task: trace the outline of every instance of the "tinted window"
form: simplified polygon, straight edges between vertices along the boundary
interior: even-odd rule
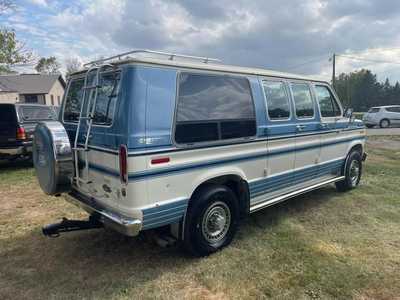
[[[296,111],[296,116],[299,118],[310,118],[314,116],[314,105],[312,99],[310,90],[308,84],[298,83],[292,83],[291,86],[295,105]]]
[[[19,110],[22,116],[23,120],[27,121],[34,120],[56,120],[57,118],[55,111],[52,108],[48,107],[41,106],[37,107],[33,106],[22,106]]]
[[[219,140],[254,136],[256,131],[255,113],[249,83],[246,78],[228,76],[193,74],[182,74],[179,79],[179,94],[177,110],[175,140],[179,143],[189,143]]]
[[[369,109],[368,113],[378,113],[380,109],[381,108],[373,108]]]
[[[119,90],[119,83],[120,73],[107,73],[102,75],[101,82],[101,86],[98,90],[95,109],[94,114],[93,123],[98,124],[107,125],[111,125],[113,119],[115,107],[116,102]]]
[[[97,91],[96,105],[94,111],[93,122],[94,124],[109,125],[112,123],[115,107],[115,105],[119,91],[120,73],[109,72],[107,73],[103,73],[100,78],[100,86]],[[66,99],[64,114],[64,120],[74,122],[78,121],[80,113],[83,93],[84,79],[76,79],[71,82]],[[85,102],[87,107],[89,97],[91,105],[90,110],[92,110],[95,94],[95,89],[88,89],[85,95]],[[94,72],[88,76],[88,85],[91,86],[95,84],[95,74]]]
[[[80,113],[82,98],[82,96],[84,81],[83,79],[75,79],[70,82],[67,97],[66,95],[64,114],[64,121],[77,122],[80,114]]]
[[[283,82],[269,81],[263,81],[263,85],[266,96],[268,113],[270,120],[283,119],[288,119],[290,116],[290,112],[289,99]]]
[[[341,114],[340,108],[329,89],[325,86],[316,86],[315,89],[317,101],[318,101],[321,114],[322,117],[329,117],[340,116]]]
[[[390,112],[400,113],[400,107],[387,107],[386,110]]]
[[[13,105],[5,104],[7,105],[0,105],[0,123],[6,124],[7,123],[13,123],[13,125],[16,121],[16,116],[15,109]]]

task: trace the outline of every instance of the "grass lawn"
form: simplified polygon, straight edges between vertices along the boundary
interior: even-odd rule
[[[400,299],[400,139],[393,137],[374,137],[369,140],[368,149],[369,155],[360,187],[343,195],[330,186],[259,212],[249,217],[242,225],[235,240],[230,247],[207,258],[197,259],[186,256],[179,247],[163,249],[142,238],[127,238],[106,230],[95,230],[64,234],[58,239],[49,239],[41,235],[41,226],[59,220],[63,217],[83,217],[84,213],[59,198],[44,196],[37,185],[33,170],[25,165],[0,167],[0,299],[70,299],[74,298],[97,299],[141,299],[148,298],[231,299],[254,298],[305,299],[328,299],[332,298],[349,299]]]

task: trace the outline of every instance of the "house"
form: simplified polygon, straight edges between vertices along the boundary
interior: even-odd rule
[[[34,103],[58,106],[61,104],[62,99],[66,85],[64,80],[61,75],[28,74],[18,74],[16,75],[0,75],[0,103]]]

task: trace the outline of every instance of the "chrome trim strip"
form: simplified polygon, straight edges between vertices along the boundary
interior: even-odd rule
[[[339,181],[345,179],[345,177],[344,176],[340,176],[317,184],[286,194],[272,199],[267,201],[256,204],[250,207],[250,213],[257,211],[272,205],[286,200],[301,194],[303,194],[312,190],[316,189],[325,185]]]

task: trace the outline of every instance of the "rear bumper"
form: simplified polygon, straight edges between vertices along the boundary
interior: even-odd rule
[[[20,146],[8,147],[0,147],[0,156],[12,156],[21,155],[25,154],[32,153],[32,142],[27,142]]]
[[[70,193],[69,193],[64,196],[67,201],[72,203],[80,207],[86,211],[90,214],[98,217],[99,221],[103,223],[105,227],[108,227],[122,234],[129,236],[135,236],[139,233],[142,228],[142,221],[138,219],[127,217],[112,211],[99,204],[96,199],[87,197],[75,191]]]

